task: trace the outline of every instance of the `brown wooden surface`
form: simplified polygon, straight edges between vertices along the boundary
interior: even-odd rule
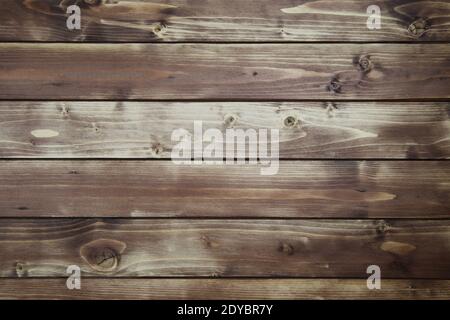
[[[367,290],[366,281],[359,279],[150,279],[146,278],[132,279],[119,279],[115,278],[101,279],[86,278],[82,280],[82,290],[67,290],[66,285],[66,279],[0,279],[0,299],[122,299],[141,299],[164,300],[178,299],[183,300],[204,300],[219,299],[228,300],[251,299],[259,300],[270,299],[278,300],[283,299],[314,299],[318,300],[327,299],[393,299],[397,300],[428,299],[448,300],[450,296],[450,280],[394,280],[386,279],[382,280],[382,290]]]
[[[441,159],[450,158],[450,104],[437,102],[417,103],[374,102],[356,103],[309,102],[289,103],[218,103],[116,102],[4,102],[0,104],[0,158],[159,158],[170,159],[172,149],[179,141],[171,141],[171,133],[179,127],[194,132],[193,121],[202,121],[203,130],[218,128],[225,136],[226,129],[280,129],[280,157],[286,159],[326,158],[330,159],[351,158],[406,159]],[[39,135],[45,129],[49,134]],[[294,119],[290,124],[288,119]],[[231,124],[230,119],[235,119]],[[247,143],[246,150],[250,147]]]
[[[183,100],[187,99],[262,100],[333,99],[337,100],[354,99],[368,100],[391,99],[441,99],[450,98],[450,46],[443,44],[394,44],[390,45],[372,44],[233,44],[221,45],[193,44],[24,44],[0,44],[0,99],[26,99],[77,100],[88,99],[105,100],[156,99]]]
[[[450,210],[449,196],[450,190],[449,178],[450,168],[447,162],[431,161],[281,161],[278,174],[271,176],[262,176],[259,165],[177,165],[169,161],[2,161],[0,168],[0,217],[88,217],[92,216],[115,217],[265,217],[396,218],[449,218]]]
[[[199,0],[195,1],[183,0],[166,0],[118,1],[91,6],[81,4],[82,20],[82,30],[69,31],[66,27],[66,7],[80,1],[44,0],[9,0],[3,2],[0,14],[0,41],[98,41],[107,42],[114,41],[137,42],[176,41],[224,41],[228,42],[289,41],[450,41],[450,5],[449,1],[377,0],[351,0],[341,1],[319,0],[312,1],[300,0],[260,0],[256,1],[240,0]],[[366,23],[368,18],[367,9],[371,5],[378,5],[381,9],[382,24],[380,30],[368,30]]]
[[[0,277],[65,277],[67,266],[79,265],[84,277],[93,276],[134,277],[179,276],[232,277],[246,276],[257,277],[341,277],[367,278],[366,268],[373,264],[380,266],[383,278],[447,278],[450,270],[450,220],[239,220],[171,220],[111,219],[107,220],[89,219],[3,219],[0,228]]]
[[[102,299],[450,299],[450,155],[450,1],[382,0],[129,0],[3,0],[0,12],[0,299]],[[193,121],[203,121],[203,128],[280,129],[280,168],[277,176],[261,176],[261,165],[176,165],[170,161],[173,129],[183,128],[193,132]],[[69,31],[66,27],[66,7],[73,4],[82,6],[82,30]],[[75,264],[83,268],[82,291],[66,289],[67,266]],[[380,265],[382,290],[367,290],[368,265]],[[367,30],[367,9],[371,5],[381,6],[381,30]]]

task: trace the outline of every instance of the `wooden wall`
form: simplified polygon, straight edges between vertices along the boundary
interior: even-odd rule
[[[450,1],[374,0],[125,0],[6,0],[0,12],[0,299],[340,299],[450,299],[450,16]],[[192,129],[194,121],[203,121],[203,128],[280,129],[280,166],[278,175],[261,176],[260,165],[176,165],[170,160],[173,129]],[[82,30],[66,29],[66,6],[74,4],[81,6]],[[67,266],[78,265],[82,271],[82,290],[66,289]],[[382,290],[366,289],[367,266],[381,266]],[[380,6],[382,21],[381,30],[367,30],[367,6]]]

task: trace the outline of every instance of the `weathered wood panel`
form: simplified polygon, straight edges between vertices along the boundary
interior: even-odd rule
[[[312,1],[270,0],[249,1],[245,0],[209,0],[205,1],[175,0],[93,1],[94,6],[75,0],[10,0],[4,2],[0,16],[0,41],[127,41],[136,42],[175,41],[324,41],[450,41],[450,5],[449,1],[375,0],[353,0],[341,1],[319,0]],[[82,30],[69,31],[66,27],[66,7],[76,2],[82,7]],[[367,9],[371,5],[378,5],[381,10],[382,24],[380,30],[368,30],[367,25],[368,16]]]
[[[367,278],[366,268],[373,264],[380,266],[384,278],[450,278],[450,220],[275,220],[169,220],[111,219],[107,220],[89,219],[41,219],[37,220],[19,219],[3,219],[0,228],[0,277],[66,276],[66,270],[69,265],[78,265],[85,276],[139,277],[144,276],[199,276],[228,277],[237,276],[270,277],[284,276],[297,277],[342,277]]]
[[[378,218],[449,218],[450,212],[450,162],[433,161],[281,161],[278,174],[270,176],[261,175],[261,165],[177,165],[169,161],[2,161],[0,168],[0,217],[32,217],[36,216],[57,217],[240,217],[324,217],[337,218],[341,217]]]
[[[179,142],[171,140],[172,131],[182,128],[194,133],[194,121],[202,121],[203,130],[216,127],[224,134],[228,128],[257,130],[263,128],[280,130],[280,157],[293,159],[304,158],[386,158],[431,159],[450,158],[450,103],[371,103],[333,103],[329,102],[319,103],[310,102],[292,103],[227,103],[101,102],[0,102],[0,157],[5,158],[163,158],[170,159],[172,148]],[[247,139],[246,150],[251,147]]]
[[[0,279],[0,299],[108,299],[133,300],[137,299],[152,300],[209,300],[213,299],[222,300],[259,300],[272,299],[276,300],[323,299],[387,299],[402,300],[421,299],[446,300],[450,299],[450,280],[398,280],[382,279],[382,290],[367,290],[366,281],[357,279],[150,279],[146,278],[136,279],[124,279],[108,278],[104,279],[90,278],[82,279],[82,290],[67,290],[65,279],[52,278],[54,279]]]
[[[93,99],[110,100],[149,99],[179,100],[192,99],[250,100],[347,99],[374,100],[383,99],[407,99],[450,98],[450,46],[443,44],[404,44],[400,45],[360,44],[274,44],[246,45],[156,44],[152,45],[144,44],[123,45],[117,44],[10,44],[0,44],[0,99],[19,99],[74,100]]]

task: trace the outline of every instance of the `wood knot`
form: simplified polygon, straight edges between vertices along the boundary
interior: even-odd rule
[[[151,152],[154,157],[160,157],[164,151],[164,147],[159,143],[156,143],[151,146]]]
[[[68,106],[64,104],[64,105],[59,109],[63,117],[66,118],[70,115],[69,114],[70,111]]]
[[[17,262],[15,266],[15,270],[17,277],[23,277],[27,276],[27,271],[23,262]]]
[[[338,108],[336,104],[332,102],[327,102],[324,107],[327,114],[328,118],[330,118],[334,117],[334,114],[337,109],[338,111]]]
[[[293,128],[297,126],[299,122],[297,118],[294,116],[287,116],[284,120],[283,122],[285,127],[288,128]]]
[[[331,79],[327,87],[328,90],[334,93],[341,93],[342,89],[342,86],[338,78],[334,77],[336,78]]]
[[[98,127],[96,123],[92,123],[92,126],[95,132],[98,133],[100,132],[100,128]]]
[[[120,241],[113,240],[109,239],[99,239],[91,242],[81,247],[80,252],[81,257],[88,263],[91,268],[97,271],[102,272],[111,272],[117,269],[120,263],[121,256],[126,247],[126,244]]]
[[[384,236],[384,234],[390,230],[390,226],[386,221],[382,220],[380,221],[378,221],[376,227],[376,232],[378,236]]]
[[[366,73],[370,71],[372,69],[373,65],[371,61],[369,56],[365,55],[359,57],[358,64],[358,69],[363,72]]]
[[[236,117],[238,116],[227,114],[224,118],[224,123],[226,128],[233,128],[236,123],[238,118]]]
[[[279,244],[278,251],[284,253],[289,256],[293,255],[294,253],[294,248],[291,244],[283,242],[282,242]]]
[[[213,248],[218,247],[218,245],[217,243],[210,239],[211,238],[205,235],[200,238],[205,248]]]
[[[167,25],[165,23],[162,22],[154,24],[153,29],[153,31],[154,35],[158,37],[158,38],[162,38],[163,36],[167,31]]]
[[[426,32],[430,27],[428,20],[424,18],[417,18],[416,20],[411,23],[408,27],[408,30],[409,34],[417,38],[418,38],[425,34]]]

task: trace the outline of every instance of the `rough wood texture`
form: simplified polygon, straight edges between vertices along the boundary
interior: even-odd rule
[[[380,0],[351,0],[343,1],[317,0],[313,1],[299,0],[260,0],[256,1],[240,0],[196,0],[177,0],[103,1],[103,4],[90,6],[76,0],[8,0],[3,2],[0,14],[0,41],[119,41],[142,42],[167,41],[225,41],[229,42],[252,41],[450,41],[450,3],[446,1]],[[69,31],[66,27],[66,7],[77,2],[82,8],[82,30]],[[366,23],[368,19],[367,8],[371,5],[377,5],[381,8],[382,24],[380,30],[368,30]]]
[[[7,217],[64,217],[194,217],[265,217],[396,218],[449,218],[450,210],[450,167],[447,162],[435,161],[285,161],[281,162],[278,175],[262,176],[259,165],[176,165],[169,161],[2,161],[0,168],[0,216]]]
[[[37,220],[21,219],[4,219],[0,227],[0,277],[42,277],[67,276],[66,270],[69,265],[78,265],[85,276],[141,277],[146,276],[196,276],[219,277],[247,276],[258,277],[342,277],[367,278],[366,267],[375,264],[381,267],[383,278],[450,278],[450,220],[215,220],[171,220],[111,219],[107,220],[89,219],[41,219]]]
[[[413,44],[391,45],[369,44],[295,44],[223,45],[135,44],[131,45],[109,44],[14,44],[0,44],[0,99],[16,99],[79,100],[86,99],[117,100],[140,99],[219,99],[228,100],[239,99],[254,100],[333,99],[337,100],[354,99],[368,100],[389,99],[405,99],[450,98],[450,46],[442,44]]]
[[[329,102],[319,103],[309,102],[293,103],[177,103],[149,102],[145,103],[131,102],[0,102],[0,158],[161,158],[170,159],[172,149],[179,141],[171,141],[171,133],[179,127],[194,132],[194,121],[202,121],[203,131],[214,127],[225,133],[227,128],[244,129],[280,129],[280,157],[294,159],[303,158],[340,158],[433,159],[450,158],[450,103],[333,103]],[[251,146],[247,142],[246,151]]]
[[[450,133],[450,1],[381,0],[7,0],[0,9],[0,298],[178,299],[450,299],[450,161]],[[176,142],[170,139],[174,129],[188,129],[195,140],[194,121],[203,121],[203,129],[280,129],[280,173],[272,176],[260,175],[264,165],[177,165],[169,160]],[[79,264],[83,273],[81,292],[65,289],[66,267]],[[69,31],[66,26],[67,7],[74,4],[81,6],[82,30]],[[382,290],[367,290],[368,265],[381,266]],[[381,30],[367,30],[368,6],[381,7]]]
[[[247,300],[284,299],[296,300],[303,299],[347,299],[351,300],[360,299],[390,299],[401,300],[422,299],[446,300],[450,299],[450,280],[394,280],[386,279],[382,280],[382,290],[367,290],[366,281],[357,279],[141,279],[100,279],[86,278],[82,279],[82,290],[67,290],[66,285],[66,279],[0,279],[0,299],[115,299],[126,300],[130,299],[173,300],[209,300],[213,299],[228,300],[236,300],[243,299]]]

